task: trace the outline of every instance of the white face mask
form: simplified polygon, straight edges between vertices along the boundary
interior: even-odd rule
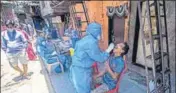
[[[13,32],[14,29],[10,28],[8,30],[9,32]]]
[[[98,34],[97,39],[100,40],[101,38],[100,34],[99,36]]]

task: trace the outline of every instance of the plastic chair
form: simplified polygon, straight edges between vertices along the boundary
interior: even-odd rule
[[[92,66],[94,70],[94,74],[98,74],[99,73],[97,63],[95,62]]]
[[[124,68],[120,75],[117,83],[115,88],[111,90],[110,90],[107,92],[105,93],[118,93],[120,84],[120,80],[121,81],[123,76],[127,70],[127,64],[125,59],[124,64],[125,62]],[[94,69],[95,74],[98,74],[99,73],[97,63],[95,62],[92,66]],[[96,85],[94,86],[99,87],[101,85]]]
[[[45,60],[45,62],[47,66],[47,71],[48,69],[49,74],[51,74],[51,67],[55,65],[60,65],[62,72],[63,73],[64,72],[64,68],[63,65],[59,60],[57,56],[53,56],[52,58],[56,58],[57,60],[57,61],[51,64],[48,64]]]
[[[48,64],[46,59],[44,57],[44,53],[41,53],[44,51],[39,47],[41,46],[37,46],[37,52],[41,60],[45,63],[48,73],[51,74],[51,67],[55,65],[60,65],[62,72],[63,73],[64,72],[64,68],[60,61],[59,60],[57,56],[53,56],[52,58],[57,58],[57,61],[51,64]]]

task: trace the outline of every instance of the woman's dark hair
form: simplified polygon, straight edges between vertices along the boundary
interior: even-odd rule
[[[125,51],[120,55],[122,56],[126,55],[128,53],[129,47],[127,43],[126,42],[122,43],[124,44],[124,47],[122,49]]]

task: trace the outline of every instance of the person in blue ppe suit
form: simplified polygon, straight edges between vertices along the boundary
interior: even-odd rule
[[[73,26],[71,22],[69,25],[69,28],[65,30],[65,31],[64,35],[68,37],[70,37],[72,44],[72,48],[76,48],[75,47],[76,42],[80,39],[79,34],[79,32],[77,30],[73,29]]]
[[[36,49],[38,54],[42,57],[44,56],[44,51],[41,51],[45,49],[45,48],[42,44],[41,42],[45,41],[44,34],[42,32],[38,32],[38,35],[36,39]]]
[[[48,36],[52,38],[53,39],[59,39],[57,38],[61,39],[59,32],[57,28],[57,26],[53,25],[55,26],[51,26],[45,25],[43,28],[43,29],[45,33],[45,37],[49,37]]]
[[[49,26],[46,24],[45,24],[42,30],[44,31],[45,35],[49,35]]]
[[[39,54],[42,58],[43,60],[49,64],[51,64],[57,62],[59,60],[64,67],[64,71],[65,70],[69,67],[67,67],[68,61],[66,56],[62,54],[57,54],[57,52],[55,50],[54,46],[50,37],[49,36],[46,40],[44,37],[44,35],[37,38],[37,40],[38,46],[37,44],[37,49]],[[61,73],[62,71],[61,72],[61,68],[62,67],[58,66],[55,68],[55,72],[57,73]]]
[[[98,41],[100,40],[101,30],[101,25],[97,23],[94,22],[89,24],[86,30],[86,36],[84,37],[76,43],[74,54],[72,58],[72,64],[70,69],[71,73],[71,80],[75,88],[77,93],[90,93],[91,89],[92,77],[92,66],[94,62],[104,62],[108,59],[110,51],[114,48],[114,44],[112,43],[110,44],[108,48],[105,52],[101,51],[98,45]]]
[[[52,39],[56,39],[60,38],[59,33],[59,32],[56,26],[52,26],[54,27],[50,27],[50,30],[49,28],[51,35]]]

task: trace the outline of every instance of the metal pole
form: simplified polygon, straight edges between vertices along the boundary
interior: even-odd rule
[[[162,65],[162,69],[163,83],[163,87],[165,83],[165,78],[164,69],[165,71],[164,66],[164,59],[163,52],[164,48],[163,47],[163,43],[162,30],[161,22],[160,13],[160,6],[158,1],[155,2],[157,2],[158,10],[158,16],[157,14],[159,26],[158,30],[160,31],[159,36],[160,34],[160,40],[161,48],[161,52],[160,50],[161,54]]]
[[[163,4],[164,18],[164,22],[165,28],[164,26],[165,30],[166,40],[166,45],[167,49],[166,47],[168,55],[167,58],[167,65],[170,70],[170,63],[169,56],[169,52],[168,39],[167,26],[166,13],[165,0],[163,0]],[[168,82],[170,87],[169,92],[170,93],[171,93],[171,87],[170,74],[168,74],[169,79],[168,77],[169,81],[170,82]]]
[[[87,26],[89,24],[89,20],[88,13],[85,1],[82,2],[82,3],[84,14],[85,12],[85,17],[87,22]],[[102,2],[103,2],[103,1],[102,0]]]
[[[148,72],[148,68],[146,60],[145,56],[146,57],[145,43],[144,40],[144,31],[143,33],[144,26],[143,28],[144,22],[142,22],[142,17],[141,13],[142,11],[141,10],[140,1],[138,1],[138,10],[140,22],[139,21],[140,25],[140,30],[142,38],[143,52],[144,59],[145,65],[146,78],[147,84],[147,93],[149,93],[150,89],[149,91],[149,81]]]
[[[158,23],[159,25],[158,20],[159,20],[157,16],[158,14],[158,13],[157,0],[154,0],[155,10],[156,20],[156,24],[157,28],[156,26],[157,30],[157,34],[161,33],[160,32],[158,28],[159,27]],[[161,46],[159,46],[159,52],[161,50]],[[160,42],[158,42],[158,45],[160,45]],[[161,60],[160,59],[160,61],[161,61]]]
[[[150,13],[149,0],[147,0],[146,4],[147,12],[147,19],[149,27],[149,33],[150,31],[149,35],[150,33],[149,39],[150,37],[150,46],[151,58],[153,65],[152,63],[152,67],[154,82],[155,88],[157,89],[156,82],[156,70],[155,65],[154,52],[154,43],[152,35],[152,26],[150,17]],[[156,90],[156,91],[157,91],[157,90]]]
[[[74,4],[76,4],[77,3],[73,3],[72,8],[71,7],[73,16],[75,23],[74,21],[76,30],[78,30],[77,24],[78,25],[77,20],[76,16],[77,17],[75,8]]]

